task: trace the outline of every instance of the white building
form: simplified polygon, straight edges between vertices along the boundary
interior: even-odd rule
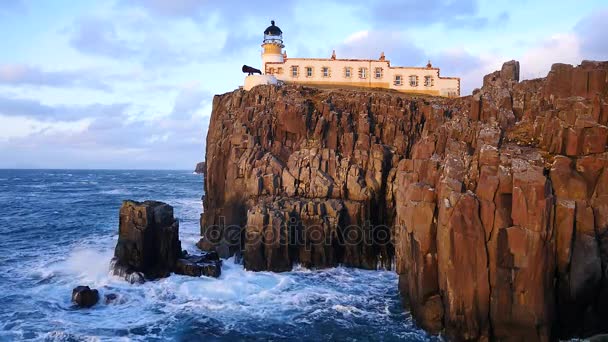
[[[284,48],[282,33],[281,29],[272,20],[270,25],[264,32],[264,40],[262,46],[262,71],[267,75],[274,75],[277,79],[287,83],[294,83],[319,86],[354,87],[380,88],[391,89],[403,92],[452,97],[460,97],[460,79],[456,77],[440,77],[440,69],[432,66],[430,62],[424,67],[409,67],[391,66],[390,61],[385,59],[383,52],[377,60],[369,59],[336,59],[335,50],[330,58],[288,58]]]

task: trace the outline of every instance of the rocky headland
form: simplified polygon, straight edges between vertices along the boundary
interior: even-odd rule
[[[399,291],[419,325],[433,333],[443,333],[452,340],[553,340],[608,331],[608,167],[607,139],[608,135],[608,62],[583,61],[580,66],[554,64],[546,78],[519,82],[519,62],[506,62],[501,70],[485,76],[482,87],[469,96],[454,99],[409,95],[384,91],[334,89],[326,90],[292,85],[256,87],[215,96],[206,147],[204,213],[201,218],[201,248],[215,251],[222,256],[239,254],[248,270],[286,271],[296,263],[311,267],[331,267],[339,264],[370,269],[394,267],[399,275]]]

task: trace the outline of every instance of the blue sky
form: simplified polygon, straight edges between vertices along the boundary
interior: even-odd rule
[[[348,0],[217,1],[199,0],[51,0],[0,0],[0,168],[97,168],[192,169],[195,163],[204,159],[205,140],[213,95],[230,91],[240,86],[244,78],[239,68],[244,64],[259,67],[262,32],[274,18],[283,31],[287,53],[293,57],[328,57],[335,48],[338,57],[376,58],[383,50],[393,65],[424,65],[429,58],[443,75],[461,77],[464,96],[480,85],[484,75],[500,67],[503,61],[514,59],[520,60],[523,79],[545,76],[553,62],[577,64],[584,59],[608,60],[608,3],[604,0],[559,1],[483,0],[384,0],[380,1]]]

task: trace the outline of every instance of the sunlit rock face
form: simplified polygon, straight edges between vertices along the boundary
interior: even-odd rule
[[[201,221],[202,239],[199,246],[226,256],[239,253],[247,269],[285,271],[297,262],[310,267],[329,267],[340,264],[363,268],[394,267],[400,276],[399,290],[417,322],[426,329],[456,340],[501,339],[546,340],[588,335],[606,330],[608,315],[608,138],[608,62],[583,61],[580,66],[555,64],[546,78],[519,82],[519,63],[511,60],[498,71],[484,77],[483,87],[470,96],[455,99],[413,96],[383,91],[333,89],[325,90],[296,86],[261,86],[216,96],[207,141],[204,211]]]

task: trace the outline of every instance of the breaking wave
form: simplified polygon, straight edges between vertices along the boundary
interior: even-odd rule
[[[0,285],[4,290],[0,295],[0,339],[25,339],[59,341],[152,340],[176,339],[181,340],[213,339],[218,340],[269,339],[312,340],[348,339],[425,341],[436,338],[429,336],[414,325],[408,312],[402,309],[397,291],[397,275],[389,271],[369,271],[340,267],[323,270],[311,270],[299,267],[287,273],[249,272],[231,259],[225,261],[220,278],[195,278],[177,275],[143,284],[132,284],[109,273],[109,266],[117,236],[117,213],[122,197],[98,197],[99,188],[126,189],[135,200],[158,199],[174,205],[176,214],[180,219],[180,234],[184,248],[194,251],[199,229],[201,176],[186,172],[132,172],[125,174],[118,171],[82,171],[70,171],[71,180],[86,178],[97,183],[69,183],[70,191],[49,193],[40,193],[11,208],[7,227],[0,225],[0,232],[10,232],[11,239],[0,240],[0,255],[10,255],[14,257],[0,259]],[[70,302],[71,289],[78,285],[88,285],[100,290],[100,303],[91,309],[77,309]],[[57,170],[47,181],[56,182],[66,175]],[[20,182],[26,182],[30,174],[19,174]],[[117,298],[106,303],[104,297],[110,293]],[[15,194],[0,192],[0,200]],[[14,175],[0,175],[5,179],[15,179]]]

